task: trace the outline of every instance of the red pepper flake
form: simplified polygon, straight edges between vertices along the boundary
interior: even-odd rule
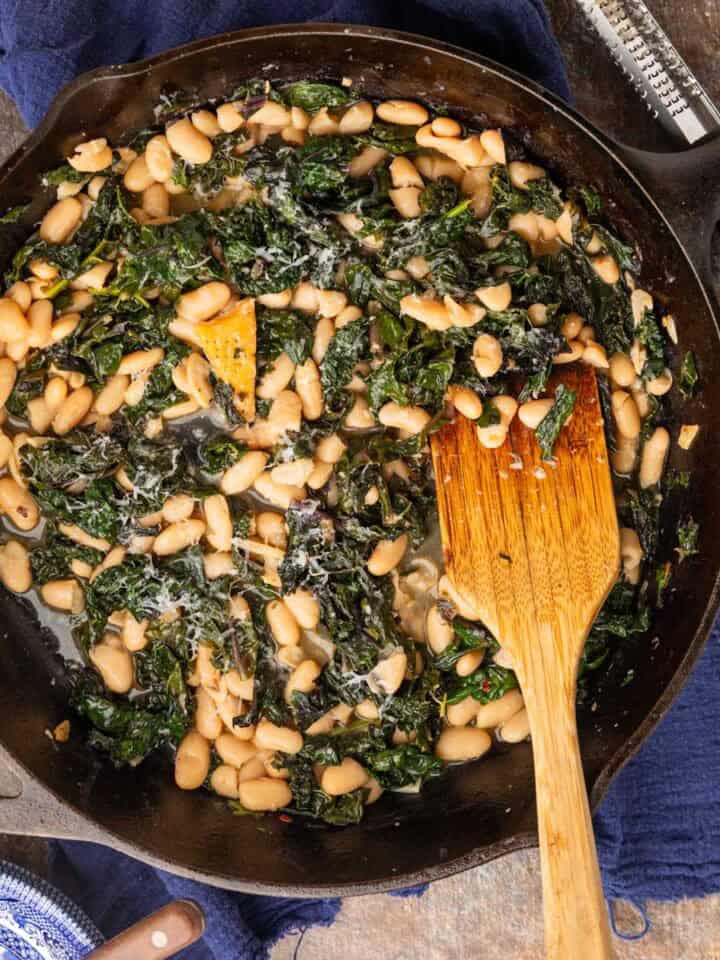
[[[481,686],[482,686],[483,691],[488,692],[490,689],[490,683],[488,679],[484,680]]]
[[[292,817],[286,814],[280,814],[278,819],[284,823],[292,823],[293,821]]]

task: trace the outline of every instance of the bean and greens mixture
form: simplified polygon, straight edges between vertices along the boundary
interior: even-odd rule
[[[639,256],[605,221],[600,197],[588,186],[563,191],[500,130],[473,131],[412,101],[370,102],[348,86],[303,82],[278,85],[252,81],[210,106],[171,96],[158,105],[155,125],[112,147],[104,138],[85,141],[42,181],[58,198],[11,264],[0,304],[0,400],[6,414],[0,440],[0,504],[6,523],[0,575],[5,586],[68,614],[84,663],[72,665],[74,726],[116,764],[136,764],[162,746],[175,750],[175,780],[181,789],[207,788],[230,800],[237,812],[276,810],[338,824],[355,823],[384,790],[414,792],[451,762],[480,758],[496,738],[513,743],[528,737],[527,716],[508,657],[442,573],[428,436],[458,413],[474,420],[484,446],[501,446],[514,415],[535,432],[547,460],[576,400],[571,389],[546,389],[554,365],[577,361],[597,367],[618,491],[624,569],[590,635],[581,669],[580,696],[591,703],[603,678],[621,669],[623,644],[648,629],[652,603],[663,604],[675,564],[697,552],[698,525],[688,516],[678,531],[677,552],[658,549],[661,502],[688,484],[688,475],[663,470],[671,441],[664,398],[673,387],[667,349],[678,340],[675,324],[634,281]],[[691,354],[677,364],[676,385],[689,396],[698,382]],[[678,440],[687,449],[698,429],[686,423]]]

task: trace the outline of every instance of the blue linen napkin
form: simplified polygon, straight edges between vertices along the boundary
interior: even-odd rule
[[[190,40],[228,30],[265,23],[313,20],[363,23],[412,30],[475,49],[527,74],[565,98],[570,98],[563,62],[541,0],[428,0],[391,5],[385,0],[272,0],[272,11],[250,0],[219,0],[211,5],[193,0],[63,0],[0,0],[0,84],[17,102],[29,125],[37,123],[60,86],[82,71],[102,64],[133,60]],[[668,717],[615,781],[595,821],[606,893],[611,897],[672,899],[700,895],[720,891],[720,721],[715,693],[720,679],[720,637],[715,633],[700,664]],[[221,891],[151,868],[102,846],[58,841],[51,846],[50,879],[83,907],[108,937],[175,897],[191,897],[202,903],[210,919],[204,942],[182,953],[185,960],[264,960],[271,945],[286,933],[316,924],[331,925],[340,907],[340,900],[307,901],[250,896]]]
[[[352,23],[400,29],[439,38],[485,54],[530,76],[562,96],[570,96],[564,66],[542,0],[423,0],[395,3],[390,0],[272,0],[268,4],[252,0],[216,0],[210,4],[199,0],[136,0],[0,0],[0,85],[18,104],[25,120],[32,127],[40,121],[57,90],[80,73],[101,65],[133,61],[184,43],[231,30],[267,24],[311,21]]]

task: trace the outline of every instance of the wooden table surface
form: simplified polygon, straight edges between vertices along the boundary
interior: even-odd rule
[[[383,895],[346,900],[337,923],[330,929],[309,929],[298,945],[299,936],[288,937],[274,948],[271,960],[332,960],[339,956],[346,960],[415,960],[459,960],[476,956],[485,960],[542,960],[542,942],[539,865],[536,851],[523,851],[433,885],[423,897],[405,899]],[[566,59],[578,109],[604,130],[631,145],[653,149],[670,149],[671,142],[649,115],[572,0],[547,0]],[[616,941],[618,960],[720,960],[720,895],[696,901],[688,900],[676,904],[651,902],[647,905],[651,929],[641,941]],[[646,0],[650,8],[714,100],[720,104],[720,3],[716,0]],[[43,872],[45,861],[44,842],[0,837],[0,855]],[[25,137],[25,130],[13,105],[0,93],[0,160]],[[638,921],[630,907],[620,904],[616,910],[619,928],[632,933]]]

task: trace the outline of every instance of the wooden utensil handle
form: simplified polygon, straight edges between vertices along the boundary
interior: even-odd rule
[[[89,955],[85,960],[165,960],[196,941],[202,936],[205,926],[205,919],[203,911],[193,900],[175,900],[116,936]]]
[[[574,687],[549,694],[548,685],[541,682],[535,695],[526,698],[533,743],[539,837],[541,855],[545,928],[546,960],[614,960],[608,915],[600,877],[596,848],[577,736]]]

